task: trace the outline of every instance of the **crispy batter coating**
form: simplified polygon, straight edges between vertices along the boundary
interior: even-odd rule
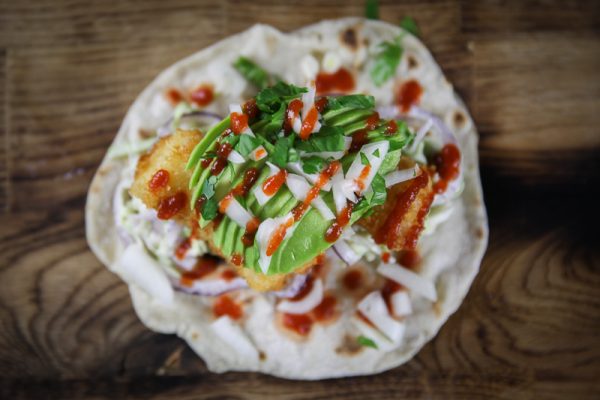
[[[173,218],[180,221],[187,221],[191,215],[189,204],[190,194],[188,188],[188,183],[191,175],[191,171],[184,169],[190,154],[202,137],[200,131],[178,131],[178,133],[161,138],[148,153],[141,156],[136,169],[133,185],[130,190],[130,194],[140,199],[149,208],[157,209],[161,200],[179,193],[185,193],[187,200],[181,210],[177,212]],[[158,170],[164,170],[168,172],[168,181],[164,187],[153,189],[149,183]]]
[[[421,168],[421,174],[412,180],[395,185],[388,189],[387,197],[384,204],[376,208],[374,213],[367,217],[360,219],[358,224],[364,227],[374,238],[377,243],[386,245],[392,250],[398,251],[415,249],[420,234],[424,226],[424,221],[432,202],[434,193],[431,176],[425,168]]]
[[[188,158],[195,146],[202,138],[202,134],[197,131],[180,131],[160,139],[151,150],[140,158],[136,170],[133,184],[130,190],[131,195],[139,198],[149,208],[157,209],[161,199],[174,195],[179,192],[185,193],[188,200],[192,196],[187,186],[192,172],[185,169]],[[296,273],[305,273],[318,262],[314,260],[291,274],[264,275],[247,268],[229,263],[239,275],[246,279],[251,288],[260,291],[271,291],[283,289]],[[192,227],[198,222],[187,201],[184,206],[173,218]],[[219,249],[212,244],[213,224],[211,224],[197,232],[198,238],[207,241],[213,254],[223,257]],[[152,190],[149,184],[156,172],[162,169],[168,171],[169,177],[167,186]]]

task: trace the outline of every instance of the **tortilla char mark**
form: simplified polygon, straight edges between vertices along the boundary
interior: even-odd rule
[[[388,189],[388,195],[385,203],[377,208],[371,216],[361,219],[358,223],[369,231],[377,243],[386,245],[393,250],[411,250],[416,248],[417,242],[424,225],[424,221],[433,200],[434,192],[431,178],[427,169],[421,168],[421,174],[412,180],[395,185]]]

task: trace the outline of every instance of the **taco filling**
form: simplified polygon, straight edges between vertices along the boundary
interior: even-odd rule
[[[486,230],[476,167],[476,138],[468,114],[417,40],[385,24],[341,19],[334,35],[320,35],[326,24],[287,36],[262,25],[174,66],[149,87],[134,104],[91,187],[87,206],[88,239],[100,258],[129,283],[138,316],[152,329],[180,334],[217,372],[229,369],[258,370],[289,377],[314,378],[373,372],[398,364],[429,339],[458,304],[475,273],[484,246]],[[323,354],[337,366],[318,365]],[[217,351],[209,344],[221,340],[228,344]],[[299,361],[281,367],[292,354]],[[266,43],[252,51],[251,43]]]

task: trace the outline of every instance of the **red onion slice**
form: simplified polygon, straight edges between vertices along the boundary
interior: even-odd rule
[[[291,298],[297,295],[303,287],[308,277],[308,274],[296,274],[293,278],[291,283],[285,288],[279,291],[272,292],[276,297],[283,298]]]
[[[214,297],[234,290],[244,289],[248,287],[247,282],[242,277],[238,277],[231,280],[219,279],[212,279],[198,280],[194,281],[191,287],[183,286],[178,280],[172,279],[171,280],[173,286],[177,291],[184,292],[189,294]]]

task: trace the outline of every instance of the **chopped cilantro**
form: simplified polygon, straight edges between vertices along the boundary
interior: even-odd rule
[[[365,15],[367,19],[372,19],[376,20],[379,19],[379,12],[378,1],[376,0],[367,0],[365,6]]]
[[[380,153],[379,149],[376,149],[374,153],[373,152],[373,156],[378,157],[380,157]]]
[[[324,168],[325,164],[329,161],[316,156],[313,156],[302,159],[302,167],[304,172],[308,174],[315,174],[320,172]]]
[[[233,63],[233,67],[245,78],[259,89],[263,89],[268,86],[269,82],[269,76],[267,72],[252,61],[245,57],[241,56]]]
[[[408,16],[405,16],[401,21],[399,25],[402,28],[415,36],[420,36],[420,31],[416,22],[414,19]]]
[[[278,82],[273,86],[262,90],[256,97],[257,106],[262,112],[273,113],[281,109],[281,103],[283,103],[298,97],[303,93],[307,92],[307,88],[298,87],[294,85],[282,82]]]
[[[285,168],[288,161],[289,150],[292,146],[295,136],[291,135],[278,138],[276,144],[275,142],[274,150],[269,157],[270,161],[281,168]]]
[[[327,152],[340,151],[344,150],[345,144],[345,138],[343,129],[341,127],[324,125],[319,132],[313,134],[306,140],[300,141],[296,144],[296,148],[308,152]]]
[[[373,96],[367,95],[356,94],[352,95],[349,95],[337,97],[328,97],[327,110],[335,110],[347,108],[373,108],[375,105],[375,101]]]
[[[400,38],[396,38],[395,42],[383,42],[379,45],[380,50],[376,56],[373,67],[370,72],[370,75],[376,86],[381,86],[394,75],[399,64],[403,49],[400,44]]]
[[[258,138],[253,137],[249,135],[240,135],[239,141],[235,149],[244,157],[251,153],[251,152],[262,143]]]
[[[376,343],[371,339],[362,335],[357,337],[357,341],[361,346],[370,347],[376,349],[378,349],[378,347]]]
[[[218,203],[217,202],[214,198],[210,198],[203,203],[203,206],[201,211],[201,215],[204,220],[209,221],[215,218],[217,214],[218,207]]]
[[[362,166],[363,165],[367,166],[370,165],[370,162],[366,154],[361,152],[360,154]]]

